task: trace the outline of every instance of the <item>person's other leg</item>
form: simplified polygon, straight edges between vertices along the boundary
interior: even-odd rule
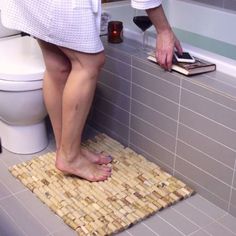
[[[56,167],[65,172],[71,173],[91,181],[98,181],[107,179],[111,174],[111,167],[96,164],[89,161],[89,155],[92,159],[94,154],[81,148],[81,136],[92,102],[97,82],[98,74],[104,62],[105,57],[103,52],[95,54],[88,54],[79,52],[65,48],[60,47],[61,49],[70,60],[72,68],[65,86],[63,94],[62,109],[62,131],[60,147],[57,156]]]

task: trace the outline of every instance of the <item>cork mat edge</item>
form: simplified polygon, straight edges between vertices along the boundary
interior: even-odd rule
[[[112,168],[113,168],[112,176],[107,180],[103,182],[91,182],[71,176],[65,176],[55,168],[55,153],[53,152],[41,155],[33,159],[13,166],[9,168],[10,173],[19,180],[57,215],[62,218],[64,222],[77,232],[79,236],[88,235],[97,235],[101,236],[116,234],[153,215],[157,212],[193,195],[196,192],[184,183],[161,169],[158,165],[145,159],[145,158],[128,147],[125,147],[117,141],[102,133],[100,133],[93,138],[85,141],[82,145],[92,151],[97,152],[102,152],[113,156]]]

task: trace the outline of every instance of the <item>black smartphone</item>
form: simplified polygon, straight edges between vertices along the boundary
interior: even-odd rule
[[[192,56],[187,52],[183,52],[181,56],[178,52],[174,52],[174,56],[177,61],[178,62],[193,63],[195,62],[195,60],[193,56]]]

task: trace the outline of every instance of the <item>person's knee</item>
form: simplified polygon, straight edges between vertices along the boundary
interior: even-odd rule
[[[89,73],[90,73],[92,77],[97,78],[100,71],[104,65],[105,63],[105,54],[102,52],[95,56],[94,57],[93,63],[89,63],[84,66],[85,70],[89,71]]]
[[[52,60],[47,62],[46,67],[47,73],[49,74],[52,79],[63,80],[61,81],[66,81],[68,77],[71,70],[71,65],[69,61],[64,61],[52,59]]]

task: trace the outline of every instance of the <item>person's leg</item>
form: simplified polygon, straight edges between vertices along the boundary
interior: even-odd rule
[[[106,180],[111,174],[111,167],[99,165],[89,161],[88,156],[92,154],[81,149],[81,136],[92,102],[97,81],[97,77],[101,67],[104,62],[104,53],[90,54],[83,53],[60,47],[61,49],[67,56],[71,62],[72,68],[63,92],[62,111],[62,133],[60,147],[57,156],[56,167],[65,172],[71,173],[91,181]]]
[[[70,61],[64,53],[55,45],[45,42],[39,39],[38,42],[42,51],[46,69],[44,77],[43,88],[43,92],[45,104],[52,124],[56,142],[57,149],[59,148],[60,144],[62,128],[62,97],[63,91],[71,69],[71,65]]]
[[[43,91],[45,103],[50,119],[52,124],[56,142],[57,150],[60,146],[60,144],[62,129],[62,102],[63,92],[69,75],[71,71],[71,63],[69,59],[66,54],[64,54],[58,46],[51,44],[41,40],[38,40],[38,42],[42,51],[46,68],[46,70],[44,78]],[[91,162],[99,164],[106,164],[111,162],[111,158],[102,154],[96,154],[88,151],[84,149],[82,149],[83,154],[88,157]]]

